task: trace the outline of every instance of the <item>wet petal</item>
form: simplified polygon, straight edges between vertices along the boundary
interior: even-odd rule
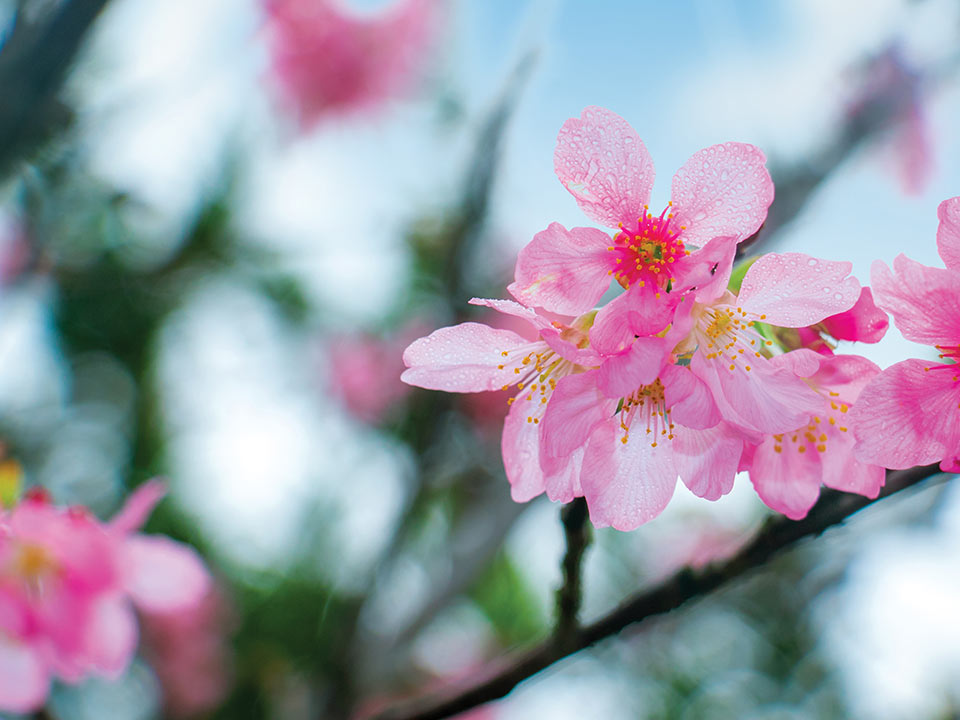
[[[774,186],[765,165],[765,155],[753,145],[730,142],[704,148],[692,156],[677,172],[673,179],[671,196],[676,223],[685,227],[682,237],[685,243],[702,246],[712,239],[721,236],[734,236],[742,240],[756,232],[764,221],[774,196]]]
[[[580,117],[567,120],[559,132],[554,158],[555,173],[589,218],[607,227],[616,227],[621,222],[626,223],[634,221],[643,214],[644,206],[648,204],[655,175],[652,159],[639,136],[623,118],[609,110],[598,107],[586,107]]]

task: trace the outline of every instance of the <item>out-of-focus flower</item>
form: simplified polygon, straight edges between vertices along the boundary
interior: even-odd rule
[[[169,612],[141,612],[141,625],[144,653],[154,670],[162,688],[164,705],[169,713],[177,717],[190,717],[215,709],[230,689],[231,677],[230,655],[225,640],[228,622],[228,608],[221,591],[214,586],[201,601],[179,611]]]
[[[887,368],[865,388],[852,412],[858,458],[890,468],[904,468],[939,461],[944,472],[960,471],[960,357],[960,196],[940,203],[937,246],[946,269],[925,266],[901,254],[894,259],[893,272],[882,262],[877,260],[872,267],[872,286],[879,306],[891,314],[899,331],[907,340],[937,347],[943,363],[910,358]]]
[[[899,48],[891,46],[868,61],[861,69],[862,76],[852,100],[848,104],[847,113],[853,119],[873,113],[888,114],[892,132],[884,142],[904,193],[920,194],[934,171],[934,156],[924,104],[922,74],[908,64]]]
[[[271,58],[271,76],[282,104],[296,119],[302,130],[310,129],[326,114],[371,109],[406,90],[414,81],[417,69],[422,65],[436,20],[436,0],[401,0],[378,16],[366,18],[353,15],[334,0],[264,0]]]
[[[402,352],[407,345],[426,331],[426,324],[414,320],[398,332],[387,336],[365,333],[336,336],[329,341],[327,352],[327,375],[330,392],[339,398],[345,408],[358,419],[368,424],[377,424],[388,418],[392,410],[411,393],[411,387],[400,380],[400,375],[405,368],[402,359]]]
[[[116,676],[126,668],[136,647],[138,634],[133,605],[147,612],[172,612],[194,606],[210,588],[210,576],[195,550],[164,537],[136,533],[165,491],[162,483],[152,480],[133,493],[120,513],[108,523],[101,523],[82,507],[55,507],[44,490],[34,489],[10,509],[0,511],[0,709],[15,712],[29,712],[44,704],[52,677],[75,683],[90,675]]]

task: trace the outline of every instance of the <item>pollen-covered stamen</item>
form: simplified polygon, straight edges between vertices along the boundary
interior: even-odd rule
[[[672,440],[674,436],[673,431],[675,427],[670,418],[670,409],[666,407],[663,385],[659,379],[650,384],[641,386],[628,396],[623,398],[619,412],[620,418],[620,428],[624,431],[620,441],[625,444],[629,441],[631,431],[635,432],[642,427],[652,447],[656,448],[663,439]]]
[[[672,224],[673,214],[668,212],[669,206],[658,216],[650,215],[645,206],[644,215],[637,219],[636,227],[627,227],[620,223],[620,231],[613,237],[613,244],[607,248],[614,256],[615,269],[608,271],[626,289],[634,285],[644,286],[649,283],[659,290],[668,291],[670,284],[674,279],[672,275],[672,265],[686,255],[690,254],[681,238],[684,227]]]
[[[768,348],[774,343],[762,335],[756,328],[756,323],[765,320],[766,314],[756,315],[746,312],[741,308],[728,305],[717,305],[701,309],[694,333],[697,343],[696,349],[702,351],[706,359],[722,362],[731,371],[735,371],[738,367],[749,373],[757,362],[770,357]],[[692,350],[686,354],[692,355]]]
[[[954,362],[960,362],[960,345],[951,346],[937,345],[935,347],[940,351],[939,358],[942,359],[952,360]]]

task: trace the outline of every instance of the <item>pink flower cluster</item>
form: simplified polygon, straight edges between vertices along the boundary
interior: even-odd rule
[[[372,108],[400,92],[409,86],[425,52],[435,19],[435,0],[402,0],[378,17],[364,18],[353,15],[334,0],[265,0],[266,21],[271,49],[271,74],[283,104],[296,118],[302,129],[310,129],[325,115]]]
[[[146,612],[167,613],[189,608],[202,599],[210,587],[210,577],[199,556],[188,547],[161,536],[144,535],[136,532],[165,492],[162,484],[153,480],[133,493],[124,508],[109,523],[101,523],[82,507],[56,507],[42,490],[31,491],[9,509],[0,509],[0,710],[21,713],[33,711],[43,704],[53,678],[73,683],[92,675],[116,676],[128,665],[137,646],[138,634],[134,606]]]
[[[877,342],[887,329],[887,318],[851,274],[852,265],[793,253],[765,255],[755,260],[739,282],[731,282],[736,248],[762,226],[775,191],[761,151],[752,145],[730,142],[699,150],[673,176],[670,203],[658,214],[648,210],[655,168],[641,139],[625,120],[607,109],[591,107],[562,126],[555,151],[555,172],[589,219],[607,228],[548,226],[520,252],[510,292],[515,300],[471,300],[527,322],[538,338],[532,342],[515,333],[470,322],[437,330],[406,348],[404,381],[424,388],[472,393],[517,387],[502,433],[503,459],[514,499],[524,502],[542,493],[561,503],[584,496],[594,525],[629,530],[656,517],[669,503],[679,478],[695,494],[714,501],[731,490],[737,471],[748,471],[760,497],[772,508],[794,518],[803,517],[817,499],[821,485],[875,497],[884,483],[884,469],[872,458],[855,455],[850,409],[879,368],[864,357],[834,354],[834,339]],[[620,293],[597,308],[613,287]]]

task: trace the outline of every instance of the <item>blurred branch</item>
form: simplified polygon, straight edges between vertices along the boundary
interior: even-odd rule
[[[484,227],[500,157],[502,138],[521,91],[534,66],[536,54],[532,51],[521,58],[508,79],[500,96],[481,123],[458,203],[441,231],[440,246],[436,250],[440,260],[436,274],[440,291],[439,299],[452,315],[459,316],[466,293],[466,279],[471,271],[472,251]],[[436,392],[417,392],[408,406],[407,421],[401,424],[398,435],[411,446],[418,459],[415,489],[392,534],[366,592],[355,599],[345,623],[342,637],[349,656],[354,662],[344,662],[342,676],[337,678],[325,708],[325,717],[347,717],[352,713],[356,692],[356,682],[362,663],[355,662],[359,657],[358,624],[376,581],[395,561],[422,512],[432,499],[432,487],[425,479],[427,475],[425,457],[440,432],[455,401],[450,394]],[[520,514],[512,507],[499,515],[493,525],[500,526],[501,532],[485,540],[483,546],[486,550],[468,561],[461,557],[455,564],[457,570],[448,583],[439,585],[422,610],[396,641],[395,647],[404,646],[459,592],[466,588],[489,561],[506,532]]]
[[[13,31],[0,52],[0,85],[3,89],[4,100],[0,107],[0,174],[4,173],[23,155],[44,139],[66,113],[55,97],[91,25],[109,0],[65,0],[50,16],[35,24],[23,25],[22,14],[18,15]]]
[[[555,639],[559,647],[565,647],[576,640],[576,631],[579,627],[578,616],[582,598],[582,583],[581,572],[583,555],[591,539],[591,532],[588,522],[588,508],[584,498],[578,497],[562,508],[561,515],[566,544],[566,550],[562,563],[563,582],[556,595],[557,613],[555,632]]]
[[[763,565],[777,555],[808,536],[816,536],[878,500],[895,494],[940,473],[938,464],[888,472],[886,484],[877,499],[827,490],[803,520],[793,521],[781,516],[771,517],[745,546],[726,560],[713,563],[700,570],[685,568],[655,587],[630,596],[618,607],[596,621],[574,632],[569,644],[562,647],[551,639],[526,652],[507,667],[483,682],[450,696],[425,698],[402,705],[375,716],[377,720],[440,720],[505,696],[520,683],[560,660],[651,617],[669,612],[696,598],[703,596]]]
[[[863,145],[893,127],[900,121],[905,95],[909,90],[901,83],[893,83],[879,89],[872,95],[864,99],[856,110],[850,110],[833,135],[813,158],[806,162],[799,162],[789,165],[778,165],[772,162],[771,175],[777,192],[764,224],[757,232],[738,245],[737,259],[757,250],[759,245],[768,243],[780,230],[800,215],[818,188]],[[931,79],[940,81],[956,72],[960,56],[954,56],[927,74]]]

